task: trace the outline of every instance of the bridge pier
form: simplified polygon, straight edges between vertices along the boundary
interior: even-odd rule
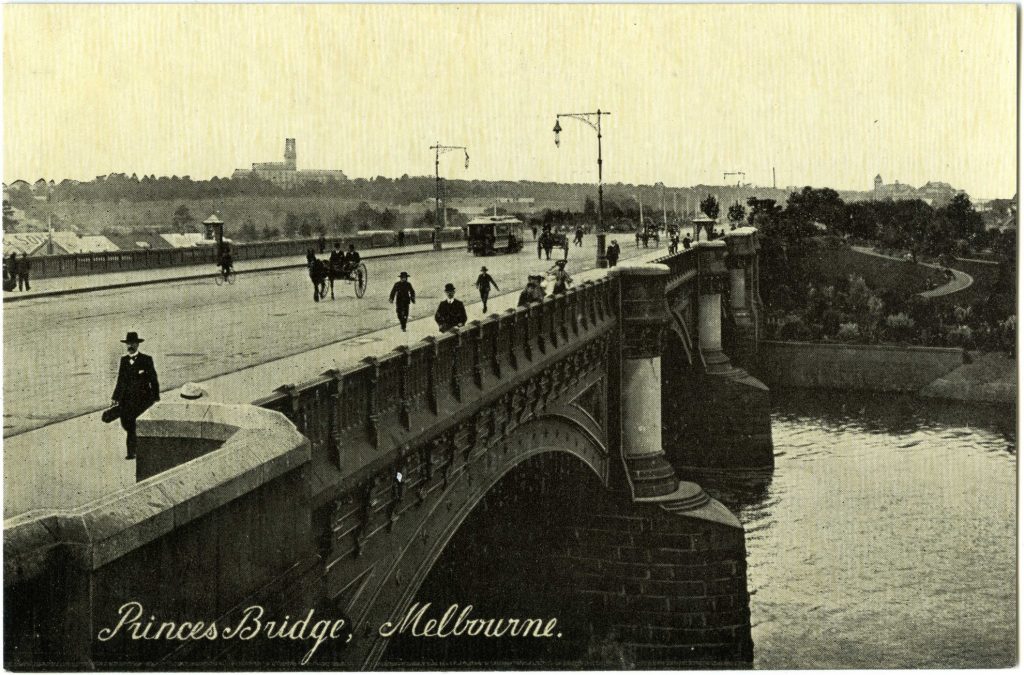
[[[773,465],[768,388],[744,369],[735,366],[723,349],[722,332],[723,312],[735,316],[723,303],[724,296],[731,305],[743,305],[738,322],[746,322],[746,338],[735,341],[749,346],[740,349],[741,363],[756,349],[756,288],[748,279],[757,269],[747,260],[756,250],[756,232],[745,229],[733,231],[733,244],[719,240],[697,243],[696,313],[698,362],[690,366],[677,350],[668,350],[669,369],[663,383],[667,394],[662,397],[669,434],[672,438],[668,458],[674,467],[733,468],[769,468]],[[735,253],[727,260],[729,249]]]
[[[575,541],[585,542],[586,550],[603,558],[601,578],[577,578],[583,592],[593,595],[596,609],[610,617],[609,634],[628,650],[624,660],[630,666],[647,668],[716,662],[747,663],[752,657],[745,565],[745,545],[742,525],[724,506],[709,497],[696,483],[679,480],[662,446],[662,343],[669,318],[665,295],[670,268],[660,264],[624,265],[612,270],[620,283],[620,445],[630,497],[615,489],[576,524]],[[729,364],[720,347],[720,321],[701,322],[701,340],[717,341],[720,361]]]
[[[730,280],[729,291],[729,314],[732,320],[733,337],[731,354],[736,362],[749,372],[756,369],[758,342],[760,338],[760,299],[758,287],[758,266],[757,251],[759,247],[755,228],[740,228],[726,233],[725,239],[727,251],[725,263],[729,271]]]

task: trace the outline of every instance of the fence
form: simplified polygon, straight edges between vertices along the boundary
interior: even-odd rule
[[[48,278],[210,264],[216,264],[216,246],[208,245],[186,248],[98,252],[34,257],[30,258],[33,278]],[[310,248],[319,252],[319,238],[239,243],[232,243],[231,250],[234,261],[241,261],[304,255]],[[332,247],[334,242],[340,242],[344,248],[353,243],[360,249],[394,246],[398,243],[398,231],[376,231],[328,238],[328,248]],[[404,245],[429,244],[433,240],[434,230],[416,228],[404,230]],[[443,242],[461,241],[465,236],[460,228],[447,228],[441,232]]]

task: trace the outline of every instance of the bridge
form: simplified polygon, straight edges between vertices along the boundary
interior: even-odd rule
[[[12,668],[247,666],[295,668],[306,656],[321,668],[366,669],[400,662],[394,630],[408,623],[424,583],[457,594],[438,571],[442,559],[456,565],[453,579],[484,563],[462,547],[466,532],[490,533],[507,558],[515,536],[542,542],[520,563],[573,597],[561,630],[581,644],[613,644],[620,662],[641,668],[747,664],[752,658],[743,530],[737,518],[688,478],[695,469],[770,468],[772,455],[767,388],[747,372],[756,363],[759,319],[756,230],[739,228],[723,238],[646,263],[627,264],[541,303],[488,316],[463,328],[367,358],[353,368],[327,370],[310,381],[280,387],[247,406],[200,401],[158,403],[140,418],[136,483],[73,509],[34,509],[5,521],[5,655]],[[344,620],[344,630],[323,640],[287,638],[281,620],[297,623],[313,611],[316,619]],[[234,640],[230,628],[253,622],[254,606],[281,628],[277,636]],[[541,514],[525,532],[518,532],[522,509]],[[138,607],[136,632],[116,627]],[[215,623],[214,640],[195,622]],[[441,602],[428,617],[441,619]]]

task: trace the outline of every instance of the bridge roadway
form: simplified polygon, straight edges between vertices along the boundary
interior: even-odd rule
[[[310,281],[301,269],[241,277],[234,286],[216,287],[209,279],[16,303],[5,308],[5,362],[4,519],[37,508],[73,508],[134,483],[134,463],[124,460],[124,434],[117,423],[104,425],[95,414],[109,402],[126,330],[137,330],[147,341],[144,350],[155,358],[165,397],[188,381],[201,382],[215,402],[248,403],[280,386],[305,381],[332,367],[337,368],[437,333],[432,317],[446,281],[452,280],[466,304],[470,320],[484,316],[473,284],[481,264],[486,264],[503,292],[491,297],[489,314],[514,307],[527,274],[544,272],[551,263],[537,260],[534,248],[518,255],[478,258],[463,251],[446,251],[371,263],[369,288],[363,300],[356,299],[348,283],[336,288],[338,300],[313,303]],[[418,293],[406,334],[401,332],[386,295],[401,269],[409,271]],[[593,269],[594,241],[589,246],[571,249],[569,268],[577,282],[602,277],[605,271]],[[665,255],[665,249],[638,249],[623,247],[623,259],[649,260]]]

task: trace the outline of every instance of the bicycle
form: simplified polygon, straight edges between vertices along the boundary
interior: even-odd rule
[[[225,273],[222,271],[216,275],[215,280],[216,285],[220,286],[224,284],[225,282],[230,285],[235,283],[236,273],[232,268]]]

